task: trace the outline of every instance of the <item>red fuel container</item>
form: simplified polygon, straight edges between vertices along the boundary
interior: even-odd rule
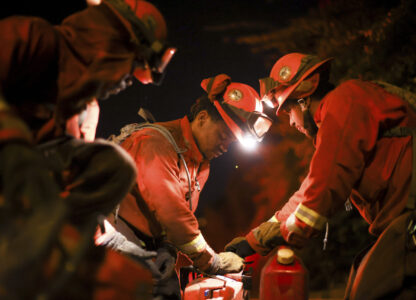
[[[259,300],[308,300],[308,284],[307,271],[299,258],[295,256],[292,250],[286,247],[280,247],[275,255],[271,256],[261,271],[260,288]]]

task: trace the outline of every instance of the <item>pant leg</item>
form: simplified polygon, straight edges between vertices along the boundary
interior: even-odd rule
[[[412,300],[416,299],[416,277],[408,277],[405,281],[404,285],[399,291],[385,297],[386,299],[405,300]]]
[[[372,246],[373,245],[370,245],[361,250],[355,257],[352,264],[345,291],[344,300],[349,300],[349,296],[351,292],[352,287],[356,278],[357,272],[358,269],[362,261],[365,259],[368,252]]]
[[[412,286],[406,287],[406,283],[408,279],[415,275],[416,269],[416,252],[408,250],[406,246],[406,231],[409,214],[404,214],[392,222],[389,226],[381,235],[365,257],[361,262],[358,268],[347,299],[353,300],[390,299],[402,299],[399,295],[403,293],[404,297],[416,300],[416,294],[408,296],[412,291]]]

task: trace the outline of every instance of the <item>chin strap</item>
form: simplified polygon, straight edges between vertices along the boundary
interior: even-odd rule
[[[307,104],[304,98],[302,98],[297,100],[297,101],[300,106],[303,113],[304,128],[305,128],[308,133],[311,137],[315,137],[317,133],[318,129],[318,128],[314,120]]]

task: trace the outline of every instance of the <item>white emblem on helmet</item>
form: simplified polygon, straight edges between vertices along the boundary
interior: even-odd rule
[[[289,79],[291,75],[291,70],[289,66],[284,66],[280,69],[279,74],[279,78],[280,76],[281,80],[285,81]]]
[[[233,89],[228,93],[228,97],[232,100],[235,101],[239,101],[242,97],[243,99],[243,94],[241,90],[237,89]]]

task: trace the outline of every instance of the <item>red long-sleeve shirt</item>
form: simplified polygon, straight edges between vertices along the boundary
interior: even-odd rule
[[[276,212],[275,217],[280,222],[283,235],[290,243],[294,237],[308,238],[323,227],[327,218],[344,206],[345,201],[349,198],[370,225],[369,232],[378,236],[393,219],[400,215],[407,203],[412,170],[412,144],[411,137],[380,137],[383,131],[399,126],[415,127],[416,123],[415,115],[403,100],[387,92],[375,84],[358,80],[350,80],[341,84],[323,98],[314,116],[316,123],[320,125],[315,142],[316,150],[311,160],[309,172],[299,188],[280,211]],[[253,247],[257,248],[253,233],[246,236]]]

